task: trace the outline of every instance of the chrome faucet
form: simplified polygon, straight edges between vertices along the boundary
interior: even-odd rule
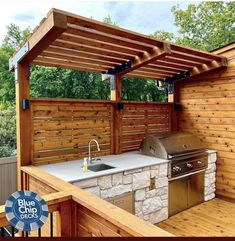
[[[97,140],[93,139],[91,140],[90,141],[88,147],[89,147],[88,160],[89,163],[92,164],[91,149],[91,143],[94,142],[96,143],[97,149],[99,151],[100,151],[99,142],[98,144]]]

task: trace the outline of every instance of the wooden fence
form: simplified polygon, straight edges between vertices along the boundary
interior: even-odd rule
[[[88,147],[88,142],[93,138],[97,140],[100,144],[101,151],[98,153],[94,151],[97,155],[106,155],[139,149],[141,141],[148,133],[156,133],[162,131],[169,131],[172,127],[172,103],[134,102],[123,102],[123,109],[118,108],[117,103],[112,101],[98,101],[80,100],[58,99],[31,99],[31,156],[32,164],[37,165],[80,159],[87,155]]]
[[[7,157],[5,158],[0,158],[0,205],[5,203],[6,200],[8,196],[17,190],[17,164],[16,157]]]

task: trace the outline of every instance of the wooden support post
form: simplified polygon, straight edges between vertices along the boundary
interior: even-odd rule
[[[121,136],[122,130],[122,120],[121,116],[122,114],[122,110],[118,108],[118,103],[120,103],[122,99],[122,84],[121,77],[120,75],[116,75],[114,80],[112,81],[115,81],[115,85],[112,86],[113,87],[115,86],[115,88],[111,88],[111,100],[115,101],[117,103],[115,103],[113,115],[115,116],[113,118],[114,122],[113,131],[113,135],[114,141],[113,139],[114,147],[114,154],[117,154],[122,153],[121,143],[121,139],[122,135]]]
[[[61,226],[61,237],[75,237],[75,230],[76,224],[75,219],[77,212],[75,206],[74,208],[73,200],[69,200],[62,203],[61,202],[60,208]]]
[[[179,129],[179,124],[180,110],[176,108],[175,109],[175,104],[179,103],[179,81],[178,83],[177,81],[173,83],[173,91],[174,89],[173,96],[173,102],[174,104],[172,108],[173,108],[172,111],[172,131],[178,131]]]
[[[30,165],[31,163],[31,156],[30,152],[31,144],[30,136],[31,128],[30,109],[23,110],[22,105],[24,99],[29,99],[30,95],[29,71],[29,63],[21,61],[23,62],[18,63],[16,70],[15,68],[17,78],[16,83],[16,118],[17,140],[17,159],[18,189],[23,188],[21,176],[21,172],[20,170],[21,166]]]

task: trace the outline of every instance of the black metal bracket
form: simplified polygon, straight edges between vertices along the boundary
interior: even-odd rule
[[[107,73],[108,74],[114,75],[119,73],[123,71],[132,67],[132,61],[130,60],[127,61],[119,65],[114,67],[114,68],[108,70]]]
[[[175,103],[174,106],[175,111],[176,110],[180,110],[181,108],[181,104],[179,103]]]
[[[173,83],[168,83],[168,94],[173,94],[174,90],[173,85]]]
[[[29,99],[23,99],[22,104],[23,111],[24,110],[31,108],[30,107],[30,103]]]
[[[120,110],[124,109],[124,104],[120,102],[118,103],[117,104],[117,109]]]
[[[190,71],[184,71],[180,73],[170,77],[167,78],[163,81],[169,84],[171,84],[175,81],[180,79],[185,78],[190,76]]]

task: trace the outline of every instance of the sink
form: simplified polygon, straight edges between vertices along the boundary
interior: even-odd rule
[[[104,171],[102,170],[107,170],[115,168],[115,167],[102,163],[100,163],[98,164],[89,165],[88,167],[88,170],[95,172]]]

